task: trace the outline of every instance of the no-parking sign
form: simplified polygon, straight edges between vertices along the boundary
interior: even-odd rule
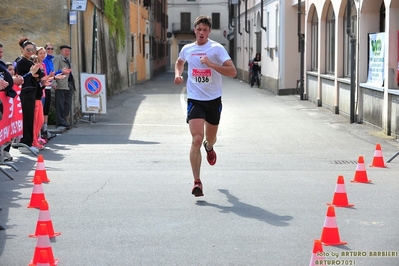
[[[82,109],[82,113],[95,114],[106,114],[106,90],[105,75],[99,74],[81,73],[81,96],[82,104],[81,102]]]

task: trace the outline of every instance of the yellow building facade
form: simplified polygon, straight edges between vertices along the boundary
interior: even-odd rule
[[[130,21],[131,51],[130,70],[130,74],[135,83],[140,83],[146,80],[150,79],[150,59],[149,52],[150,54],[149,27],[149,12],[147,8],[143,6],[142,1],[130,1]]]

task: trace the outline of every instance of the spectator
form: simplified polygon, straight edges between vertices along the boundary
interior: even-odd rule
[[[24,81],[23,77],[19,76],[20,75],[15,75],[15,68],[13,63],[11,62],[7,62],[5,63],[8,71],[11,75],[13,78],[13,90],[17,93],[15,94],[19,95],[21,91],[21,85],[22,85]],[[12,161],[13,158],[11,156],[9,152],[10,152],[11,143],[5,147],[3,156],[4,154],[5,161]]]
[[[54,77],[54,72],[52,72],[48,75],[46,74],[47,72],[45,63],[43,61],[46,56],[46,52],[44,47],[37,47],[36,51],[36,55],[32,56],[31,60],[35,62],[36,59],[39,64],[45,75],[41,80],[41,88],[36,94],[35,112],[34,133],[34,146],[40,149],[46,142],[48,135],[46,134],[45,139],[41,138],[41,134],[40,133],[44,123],[44,112],[42,103],[46,96],[45,91],[52,91],[44,88],[51,88],[51,86],[53,79],[63,79],[65,76],[58,74]],[[46,128],[47,134],[48,133],[46,124]],[[47,112],[48,115],[48,109]]]
[[[44,123],[42,129],[42,137],[47,140],[48,140],[56,136],[56,135],[49,132],[48,129],[48,115],[50,110],[51,100],[52,95],[51,86],[50,87],[46,87],[45,92],[45,96],[44,101],[42,101],[43,105]],[[60,74],[61,73],[65,75],[69,74],[71,70],[67,68],[66,67],[61,70],[54,72],[54,66],[53,61],[54,57],[53,52],[54,54],[54,46],[49,42],[45,44],[45,49],[47,53],[46,57],[42,60],[45,65],[45,70],[47,75],[51,75],[51,73],[54,73],[54,75]]]
[[[256,82],[258,87],[260,87],[260,83],[259,76],[261,69],[261,55],[260,53],[256,53],[256,55],[254,59],[253,60],[252,69],[251,86],[252,88],[254,85],[256,80]]]
[[[40,138],[39,137],[40,131],[42,127],[44,119],[43,116],[43,108],[41,98],[43,97],[45,85],[46,80],[42,83],[38,76],[36,79],[38,83],[35,96],[34,121],[33,119],[33,140],[32,145],[40,150],[44,149],[44,145],[45,143],[43,141],[39,142]],[[39,64],[41,70],[42,70],[43,74],[44,75],[45,72],[44,71],[42,63],[37,55],[32,55],[30,59],[34,64]],[[39,46],[36,50],[36,54],[42,49],[44,50],[44,48]],[[43,76],[42,81],[45,77],[46,76]]]
[[[35,64],[29,59],[35,53],[36,49],[35,44],[26,38],[21,38],[19,42],[20,48],[21,46],[22,55],[17,63],[16,72],[24,77],[24,82],[22,86],[20,97],[21,101],[23,116],[23,135],[20,141],[20,143],[27,145],[31,149],[29,150],[24,147],[20,147],[19,150],[24,153],[29,153],[32,151],[36,153],[40,150],[32,146],[33,140],[33,126],[34,120],[35,98],[37,90],[39,83],[36,78],[42,78],[45,74],[41,71],[39,71],[40,67],[39,63]]]
[[[64,68],[70,69],[70,73],[68,74],[66,79],[57,80],[51,85],[55,90],[55,96],[56,118],[56,127],[65,127],[66,129],[70,129],[71,125],[67,122],[71,107],[72,103],[72,97],[75,90],[74,79],[72,73],[72,66],[69,60],[70,53],[71,47],[67,45],[60,46],[61,51],[60,55],[54,57],[53,63],[54,65],[54,70],[57,71],[61,70]]]
[[[15,77],[14,68],[12,64],[13,63],[5,63],[2,61],[3,51],[3,45],[0,41],[0,75],[2,82],[3,86],[0,86],[0,90],[5,90],[8,97],[14,98],[16,95],[16,91],[14,90],[15,86],[19,86],[16,84],[22,84],[23,80],[23,78],[19,76]],[[11,144],[9,143],[4,147],[3,152],[3,160],[6,161],[12,161],[12,156],[11,156],[9,151],[10,151]]]

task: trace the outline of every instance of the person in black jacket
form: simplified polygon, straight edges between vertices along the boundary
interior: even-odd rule
[[[36,95],[38,88],[40,88],[40,82],[37,80],[42,78],[44,74],[40,69],[40,64],[34,64],[30,59],[32,55],[36,53],[36,47],[34,43],[30,41],[26,38],[22,38],[19,42],[22,51],[22,55],[19,59],[17,63],[16,69],[16,73],[24,77],[24,82],[22,86],[20,97],[21,101],[23,116],[23,135],[20,142],[30,147],[32,151],[37,152],[40,150],[33,146],[32,147],[33,137],[33,126]],[[20,152],[29,152],[22,148],[20,148]],[[32,75],[27,75],[30,73]]]
[[[260,53],[256,53],[256,55],[254,59],[253,60],[252,69],[251,86],[252,88],[254,85],[256,80],[258,87],[260,87],[259,72],[260,74],[261,68],[261,55]]]

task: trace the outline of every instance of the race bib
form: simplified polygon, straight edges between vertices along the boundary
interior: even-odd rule
[[[192,70],[192,82],[195,83],[208,83],[212,82],[212,70],[208,68],[196,68]]]

